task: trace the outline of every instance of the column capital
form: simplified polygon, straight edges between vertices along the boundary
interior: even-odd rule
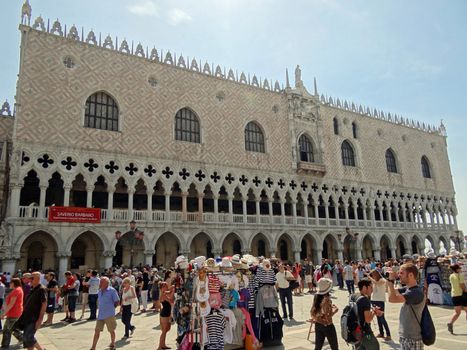
[[[42,191],[42,190],[46,191],[48,187],[48,183],[47,185],[39,185],[40,190]]]
[[[214,200],[218,200],[220,197],[221,196],[217,193],[213,193],[213,198]]]
[[[135,189],[134,188],[130,188],[130,186],[127,190],[128,195],[134,195],[135,191]]]
[[[164,196],[171,196],[172,192],[170,191],[164,191]]]
[[[198,192],[198,199],[202,198],[206,197],[205,196],[204,192]]]
[[[112,250],[109,250],[105,251],[101,254],[105,257],[112,257],[116,255],[116,252]]]
[[[182,197],[188,197],[189,193],[190,192],[184,191],[182,191],[181,194]]]
[[[63,188],[68,191],[72,189],[72,184],[66,183],[64,183]]]
[[[24,184],[22,183],[10,183],[10,187],[12,190],[17,189],[21,190],[23,188]]]
[[[243,248],[241,251],[242,255],[249,254],[251,253],[251,249],[249,248]]]
[[[147,190],[146,188],[146,193],[149,197],[149,194],[151,197],[154,193],[155,192],[154,189],[150,188],[148,188]]]
[[[155,254],[157,252],[154,250],[145,250],[144,253],[144,255],[151,255],[151,256]]]
[[[222,250],[220,249],[213,249],[212,252],[213,255],[216,256],[221,256],[222,254]]]
[[[71,251],[58,251],[56,254],[57,257],[62,258],[67,257],[65,258],[70,257],[71,257]]]
[[[89,192],[95,191],[94,190],[95,186],[93,185],[87,185],[86,187],[86,191]]]

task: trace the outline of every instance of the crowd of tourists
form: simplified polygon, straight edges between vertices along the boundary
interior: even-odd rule
[[[60,322],[72,323],[83,319],[89,309],[87,321],[95,321],[95,329],[91,350],[95,350],[101,333],[106,328],[110,335],[110,349],[115,348],[117,316],[121,317],[124,340],[131,337],[137,328],[132,323],[132,316],[137,313],[151,312],[160,314],[160,332],[156,349],[169,349],[166,337],[173,324],[176,328],[178,349],[254,349],[281,344],[284,322],[294,322],[293,297],[307,293],[315,294],[311,308],[309,322],[315,326],[315,350],[321,349],[326,339],[332,349],[338,349],[338,338],[333,320],[339,309],[332,301],[333,286],[349,292],[349,304],[342,310],[340,318],[342,338],[356,349],[379,349],[379,341],[391,341],[392,333],[384,314],[386,301],[402,304],[399,325],[399,341],[402,350],[421,349],[427,342],[423,333],[426,303],[454,305],[454,313],[447,326],[450,333],[454,333],[454,324],[463,310],[467,313],[467,288],[459,254],[448,257],[438,257],[431,253],[426,256],[405,256],[401,260],[392,259],[380,263],[371,259],[357,262],[322,259],[321,264],[315,265],[306,259],[293,264],[274,258],[255,257],[250,255],[210,258],[200,256],[190,261],[184,256],[179,256],[170,268],[143,266],[136,268],[114,267],[103,271],[89,270],[82,274],[68,271],[63,275],[65,283],[58,283],[55,273],[32,272],[1,275],[0,289],[1,317],[4,322],[1,348],[9,348],[12,336],[23,342],[26,349],[43,349],[35,337],[36,330],[53,324],[56,311],[63,311],[65,316]],[[371,325],[373,317],[377,317],[378,333],[374,335]]]

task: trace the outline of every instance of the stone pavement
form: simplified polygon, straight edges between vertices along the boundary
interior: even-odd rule
[[[57,324],[39,330],[38,335],[39,342],[49,350],[77,350],[90,349],[93,334],[94,322],[88,321],[79,321],[70,325],[58,322]],[[314,333],[310,336],[310,341],[306,340],[309,327],[305,320],[309,318],[309,312],[313,298],[310,294],[294,298],[294,317],[296,321],[286,321],[284,327],[283,346],[265,348],[269,350],[287,349],[296,350],[314,349]],[[134,316],[135,334],[127,340],[121,340],[123,333],[123,324],[118,319],[117,338],[117,348],[128,349],[155,349],[160,333],[158,314],[149,313],[140,313]],[[437,340],[434,346],[425,348],[429,350],[448,349],[467,349],[467,322],[464,313],[454,325],[455,336],[448,333],[446,325],[452,314],[452,308],[432,306],[430,310],[437,329]],[[400,305],[386,303],[386,315],[394,340],[389,342],[381,342],[381,349],[399,349],[397,330]],[[341,339],[339,322],[341,313],[347,302],[347,292],[336,290],[333,301],[337,304],[340,310],[334,319],[338,334],[340,349],[352,349]],[[101,336],[97,349],[105,349],[109,342],[109,336],[105,329]],[[176,331],[173,326],[168,336],[168,345],[175,349],[174,335]],[[55,314],[55,320],[57,321],[63,318],[63,313]],[[371,327],[377,332],[376,319]],[[324,349],[330,349],[326,342]],[[11,346],[13,350],[20,346]]]

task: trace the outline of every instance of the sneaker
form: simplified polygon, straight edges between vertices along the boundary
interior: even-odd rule
[[[391,341],[392,340],[391,336],[387,336],[383,339],[386,341]]]
[[[76,322],[76,318],[70,318],[65,322],[72,323]]]
[[[448,329],[448,330],[452,335],[453,333],[453,324],[452,323],[448,323],[447,325]]]
[[[133,326],[130,331],[130,335],[133,335],[134,332],[136,328],[137,327]]]
[[[384,338],[384,335],[383,334],[379,334],[375,337],[378,338]]]
[[[64,322],[62,321],[67,322],[69,319],[69,317],[67,317],[59,321]]]

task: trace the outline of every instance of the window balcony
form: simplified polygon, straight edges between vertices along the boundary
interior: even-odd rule
[[[318,176],[324,176],[326,172],[326,168],[324,164],[320,164],[307,162],[300,161],[297,165],[297,173],[302,174],[306,174]]]

